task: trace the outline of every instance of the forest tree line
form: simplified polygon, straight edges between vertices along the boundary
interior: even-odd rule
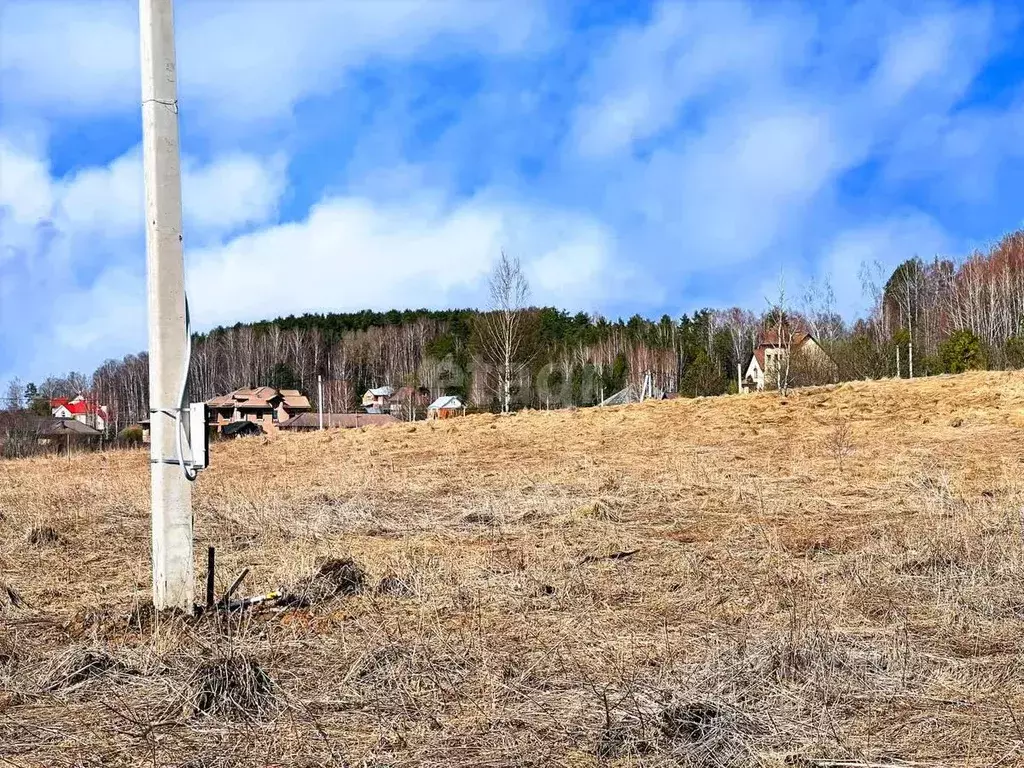
[[[860,276],[869,308],[865,316],[848,325],[838,314],[830,286],[810,284],[795,297],[780,291],[760,313],[738,308],[702,310],[676,318],[649,319],[636,315],[623,321],[540,306],[523,308],[510,399],[516,409],[592,405],[630,383],[638,388],[649,371],[657,388],[685,396],[717,395],[737,390],[737,365],[744,370],[763,331],[780,323],[811,333],[836,364],[830,375],[841,380],[924,375],[978,368],[1024,368],[1024,230],[960,261],[908,259],[890,273],[876,264],[863,266]],[[201,401],[240,387],[264,385],[302,390],[316,404],[318,375],[324,379],[324,410],[337,412],[355,409],[359,395],[371,386],[416,386],[432,397],[457,393],[477,408],[498,410],[504,393],[503,377],[488,358],[488,331],[494,310],[422,310],[313,314],[217,328],[193,337],[189,397]],[[36,383],[11,382],[6,391],[7,409],[34,408],[48,415],[49,398],[83,394],[110,407],[114,432],[145,418],[148,411],[148,359],[144,352],[106,362],[90,375],[74,373]]]

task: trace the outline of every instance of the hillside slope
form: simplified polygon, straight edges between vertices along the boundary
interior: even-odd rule
[[[248,566],[247,594],[304,582],[326,558],[352,557],[359,570],[332,584],[348,594],[326,599],[322,579],[310,605],[259,612],[240,620],[153,618],[143,609],[148,591],[148,461],[141,452],[0,463],[0,577],[25,600],[19,607],[0,595],[0,756],[21,765],[132,764],[143,749],[156,765],[532,765],[854,765],[1024,765],[1024,690],[1018,652],[1024,625],[1024,571],[1020,511],[1024,502],[1024,374],[981,373],[911,381],[865,382],[791,393],[654,402],[620,408],[472,417],[442,423],[243,440],[216,446],[212,467],[195,486],[197,554],[217,546],[219,590]]]

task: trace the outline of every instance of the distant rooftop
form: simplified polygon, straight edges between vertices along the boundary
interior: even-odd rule
[[[276,407],[276,401],[282,401],[288,410],[311,410],[311,405],[307,397],[303,396],[298,390],[290,389],[279,390],[268,386],[262,386],[257,388],[239,388],[225,395],[215,397],[206,402],[208,406],[215,409],[229,408],[250,409],[262,409]]]
[[[464,404],[458,396],[451,395],[449,396],[443,396],[438,398],[427,407],[431,410],[437,410],[460,409],[464,408]]]

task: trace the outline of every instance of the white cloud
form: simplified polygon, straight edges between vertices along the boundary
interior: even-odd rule
[[[266,160],[243,154],[231,154],[217,159],[209,165],[201,166],[194,162],[186,162],[183,169],[182,190],[186,236],[191,237],[193,227],[201,238],[210,233],[227,233],[243,227],[264,223],[275,218],[280,200],[287,186],[286,161],[281,154]]]
[[[14,224],[31,229],[46,223],[52,224],[59,234],[70,237],[96,237],[112,240],[141,235],[144,223],[144,194],[141,152],[136,147],[105,166],[83,168],[62,179],[51,180],[47,165],[31,154],[16,150],[11,143],[0,136],[0,207]],[[286,160],[280,155],[265,160],[251,155],[236,153],[220,157],[205,165],[187,157],[182,160],[182,186],[185,233],[201,242],[252,225],[263,223],[276,216],[277,207],[286,186]],[[9,241],[10,233],[5,231],[3,241]]]
[[[535,300],[564,303],[568,294],[590,302],[604,292],[610,276],[612,243],[607,231],[589,219],[475,198],[455,205],[442,205],[435,195],[395,204],[382,204],[366,199],[347,197],[329,198],[313,208],[306,221],[284,224],[239,237],[222,246],[189,252],[189,291],[196,321],[205,326],[266,318],[291,313],[419,306],[445,307],[480,303],[482,286],[491,264],[503,247],[520,256],[534,283]]]
[[[212,121],[238,123],[285,114],[301,99],[339,88],[346,70],[375,58],[392,59],[434,55],[457,48],[496,54],[517,51],[543,37],[545,18],[540,2],[497,3],[462,0],[366,2],[362,0],[291,0],[277,3],[234,0],[180,0],[175,4],[179,78],[182,103]],[[138,3],[119,0],[7,0],[0,11],[0,68],[5,104],[9,109],[32,109],[61,114],[101,114],[137,107],[140,97]]]
[[[55,217],[62,232],[77,235],[113,239],[136,235],[141,229],[144,223],[141,156],[138,150],[132,150],[106,166],[85,168],[55,185],[54,190],[57,199]]]
[[[932,115],[921,119],[910,129],[900,132],[885,163],[885,181],[894,188],[926,180],[928,196],[959,205],[965,202],[991,205],[996,199],[1001,181],[1018,179],[1019,169],[1012,164],[1024,158],[1024,90],[1015,101],[1004,109],[977,108]]]
[[[777,266],[796,263],[819,245],[825,223],[845,225],[841,183],[848,173],[902,145],[913,146],[923,116],[943,120],[967,91],[991,53],[994,24],[989,9],[938,9],[923,17],[887,11],[886,6],[870,4],[813,19],[780,7],[745,3],[673,4],[659,4],[650,21],[615,34],[605,50],[596,52],[585,80],[585,100],[575,111],[570,151],[601,168],[600,178],[609,178],[604,209],[616,222],[621,236],[642,242],[644,251],[659,254],[657,268],[678,274],[724,274],[723,268],[775,258]],[[928,159],[933,169],[948,161],[958,145],[950,139],[942,150]],[[960,148],[971,151],[970,138],[961,135]]]
[[[3,363],[45,372],[43,360],[61,360],[60,367],[91,367],[101,355],[131,352],[144,344],[144,223],[142,169],[139,149],[133,149],[105,166],[83,168],[64,178],[53,178],[46,163],[32,150],[0,137],[0,327],[20,329],[18,334],[5,337]],[[286,185],[284,158],[265,159],[234,153],[204,165],[187,159],[184,164],[185,228],[189,243],[217,243],[221,238],[276,217],[277,206]]]
[[[14,226],[34,226],[51,212],[53,199],[47,163],[0,135],[0,209],[5,212],[7,225]]]
[[[947,10],[903,21],[882,35],[878,62],[873,72],[868,88],[871,100],[881,109],[893,107],[919,91],[924,91],[932,99],[938,99],[942,106],[961,96],[990,54],[993,18],[987,6],[961,10]]]
[[[114,107],[138,103],[141,91],[138,58],[137,4],[115,0],[95,0],[91,2],[7,0],[0,6],[0,80],[3,84],[3,98],[6,109],[42,107],[61,113],[104,112]]]
[[[801,18],[755,14],[751,6],[735,2],[694,5],[664,2],[657,6],[650,23],[622,31],[604,52],[597,56],[587,80],[588,99],[579,109],[575,119],[575,135],[579,150],[586,156],[604,156],[631,148],[634,143],[651,137],[672,126],[690,103],[706,98],[720,104],[726,96],[747,96],[753,88],[763,100],[775,89],[773,81],[802,54],[810,39],[811,27]]]
[[[146,332],[146,296],[143,278],[138,269],[115,267],[104,271],[88,288],[68,292],[55,314],[52,333],[49,339],[50,345],[72,360],[94,358],[97,353],[115,356],[137,352],[145,346]]]
[[[734,115],[711,124],[702,136],[687,143],[680,150],[655,153],[649,160],[635,167],[622,189],[624,201],[643,213],[644,223],[678,244],[676,262],[666,265],[677,271],[692,272],[745,261],[771,248],[781,236],[801,222],[806,208],[834,175],[843,158],[829,116],[793,105],[789,110],[751,115],[745,119]]]
[[[835,293],[837,308],[845,317],[851,318],[863,310],[867,303],[863,294],[860,276],[862,265],[880,264],[884,273],[888,273],[900,263],[917,255],[927,262],[935,256],[949,255],[954,244],[951,238],[937,222],[921,212],[911,211],[843,231],[825,248],[819,271],[820,277],[828,277]]]
[[[315,206],[304,221],[276,225],[236,237],[225,244],[186,252],[188,292],[193,326],[198,329],[295,313],[412,307],[480,306],[484,300],[486,275],[503,247],[520,256],[532,285],[534,302],[584,310],[594,309],[601,299],[629,290],[631,275],[614,266],[613,238],[601,225],[586,217],[559,211],[537,209],[481,197],[453,205],[442,204],[440,195],[427,195],[395,205],[350,197],[332,197]],[[22,366],[37,371],[58,357],[66,366],[142,348],[145,343],[145,296],[143,271],[116,265],[103,271],[88,286],[65,289],[47,321],[49,345]]]

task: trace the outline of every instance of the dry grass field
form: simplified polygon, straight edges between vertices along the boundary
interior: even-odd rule
[[[793,393],[647,403],[619,408],[471,417],[443,423],[241,440],[216,446],[212,466],[196,483],[197,583],[202,581],[207,544],[217,546],[219,592],[245,567],[252,569],[241,591],[253,595],[278,587],[302,596],[293,605],[187,619],[149,611],[148,460],[140,451],[0,463],[0,649],[0,764],[18,766],[798,766],[1024,766],[1024,374],[982,373],[915,381],[859,383]]]

